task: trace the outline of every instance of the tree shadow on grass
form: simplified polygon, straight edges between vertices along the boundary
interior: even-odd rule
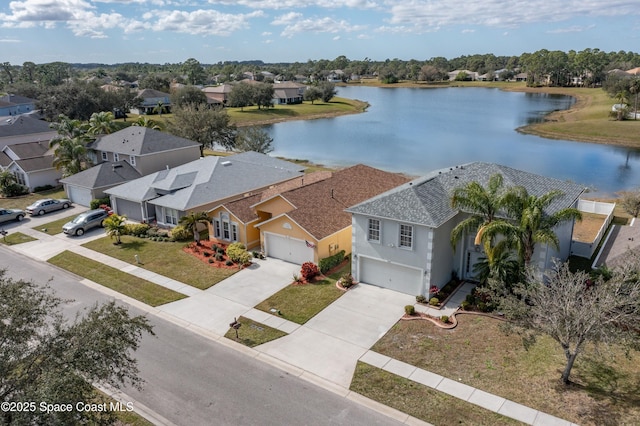
[[[122,242],[119,247],[122,249],[129,250],[140,250],[144,248],[147,244],[147,241],[145,241],[140,239],[136,239],[128,242]]]

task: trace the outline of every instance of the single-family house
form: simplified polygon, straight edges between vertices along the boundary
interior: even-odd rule
[[[218,105],[222,106],[226,105],[228,99],[229,93],[233,90],[233,85],[225,83],[217,86],[212,86],[204,87],[202,90],[206,96],[208,105]]]
[[[8,145],[30,142],[49,141],[58,134],[56,131],[51,129],[48,122],[35,118],[29,115],[21,115],[17,117],[12,117],[0,120],[0,150]]]
[[[138,90],[137,97],[141,102],[134,107],[130,108],[131,113],[136,114],[140,114],[169,113],[171,108],[170,94],[153,89],[141,89],[143,90]],[[158,111],[160,107],[163,111]]]
[[[88,147],[91,160],[96,166],[61,180],[67,193],[68,198],[76,204],[88,206],[92,199],[105,197],[105,190],[160,170],[177,166],[198,159],[200,155],[200,144],[190,140],[174,136],[168,133],[141,126],[130,126],[114,133],[101,136],[91,143]]]
[[[475,235],[464,236],[454,249],[450,242],[451,231],[456,225],[469,216],[468,212],[452,209],[450,199],[453,189],[475,181],[485,186],[492,175],[501,174],[507,187],[523,186],[531,195],[539,196],[558,189],[563,195],[554,200],[547,210],[549,214],[568,207],[576,207],[579,198],[585,188],[576,184],[530,173],[497,164],[476,162],[433,172],[347,209],[352,215],[353,244],[352,269],[355,278],[359,281],[414,295],[427,295],[431,286],[443,287],[454,274],[464,279],[475,279],[474,266],[484,255],[481,246],[474,245]],[[573,221],[557,226],[556,231],[560,244],[559,251],[549,245],[540,245],[536,247],[532,264],[544,270],[550,267],[554,258],[565,260],[569,257],[573,227]]]
[[[479,73],[472,71],[464,69],[462,70],[455,70],[447,73],[449,81],[454,81],[459,75],[464,74],[465,76],[465,80],[475,81],[479,79]]]
[[[105,191],[110,196],[112,207],[118,214],[125,215],[130,219],[143,222],[156,221],[160,226],[174,227],[178,222],[179,218],[191,212],[208,211],[227,201],[240,199],[260,193],[270,187],[303,175],[303,168],[298,165],[263,154],[252,152],[247,152],[226,157],[209,156],[172,168],[160,171],[112,188]]]
[[[302,263],[309,261],[316,263],[344,249],[347,254],[351,254],[351,215],[344,209],[408,181],[404,175],[387,172],[361,164],[314,178],[303,177],[313,182],[300,181],[300,186],[275,193],[269,189],[252,207],[260,221],[253,226],[259,229],[261,246],[266,255],[294,263]],[[218,235],[217,221],[223,218],[214,216],[214,235]]]
[[[274,91],[273,102],[275,105],[282,104],[298,104],[303,102],[304,98],[304,93],[306,89],[306,86],[302,84],[294,82],[282,82],[273,84]]]
[[[11,171],[16,178],[17,183],[26,186],[32,193],[36,187],[57,186],[59,180],[62,176],[60,171],[53,166],[53,156],[49,147],[49,141],[29,142],[5,146],[0,153],[0,169]]]
[[[22,96],[11,94],[0,96],[0,117],[7,116],[15,116],[32,112],[36,109],[36,100]]]

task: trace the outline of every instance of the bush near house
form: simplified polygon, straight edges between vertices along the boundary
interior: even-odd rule
[[[304,281],[309,282],[314,278],[320,274],[320,272],[318,266],[311,262],[306,262],[302,264],[301,271],[301,275]]]
[[[333,255],[326,258],[321,259],[319,263],[319,268],[322,274],[324,274],[328,271],[337,266],[345,259],[345,252],[346,251],[342,250],[337,253]]]
[[[250,262],[253,256],[247,251],[245,246],[241,243],[237,242],[229,245],[226,250],[227,255],[231,261],[240,265],[244,265]]]
[[[193,233],[191,229],[186,228],[182,225],[178,225],[171,230],[171,237],[177,241],[183,241],[192,240],[193,238]]]
[[[415,307],[412,305],[406,305],[405,308],[405,314],[411,316],[415,315]]]
[[[106,197],[98,199],[94,199],[90,201],[90,209],[94,210],[95,209],[101,208],[102,205],[106,205],[110,207],[111,207],[110,201],[111,201],[109,197]]]
[[[151,227],[147,224],[126,224],[125,227],[124,233],[125,235],[129,235],[137,237],[144,237],[150,228]]]

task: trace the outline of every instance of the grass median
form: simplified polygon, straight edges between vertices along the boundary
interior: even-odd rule
[[[65,251],[48,260],[52,264],[130,297],[151,306],[157,306],[182,299],[187,296],[171,290],[148,281],[124,272],[69,251]]]
[[[2,238],[0,238],[0,244],[10,245],[14,245],[29,242],[37,239],[19,232],[14,232],[10,233]]]
[[[241,316],[236,320],[241,325],[237,332],[238,334],[238,338],[236,338],[236,330],[232,328],[229,329],[225,335],[225,337],[243,344],[249,347],[254,347],[260,345],[287,335],[287,333],[254,321],[250,319]]]
[[[121,245],[114,245],[112,240],[107,237],[101,238],[82,245],[96,251],[129,263],[135,263],[136,254],[141,261],[140,267],[203,290],[214,285],[238,271],[237,269],[224,269],[214,267],[184,252],[185,243],[173,242],[161,242],[129,236],[123,236]]]
[[[67,216],[45,224],[34,227],[32,229],[45,233],[49,235],[54,235],[62,233],[62,229],[64,225],[72,220],[76,216],[72,215],[71,216]]]

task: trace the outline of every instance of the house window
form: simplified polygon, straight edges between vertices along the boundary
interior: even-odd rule
[[[131,166],[135,166],[136,164],[135,158],[136,158],[135,156],[131,155],[130,154],[129,161],[129,162]]]
[[[223,239],[228,240],[230,239],[230,234],[229,223],[228,221],[224,221],[222,222],[223,230]]]
[[[215,237],[234,242],[238,241],[239,235],[238,227],[237,223],[231,222],[227,214],[221,214],[219,219],[217,218],[214,219],[214,229]]]
[[[372,242],[380,242],[380,221],[376,219],[369,219],[368,222],[368,240]]]
[[[107,152],[101,152],[101,158],[103,161],[107,161],[108,160],[108,156]]]
[[[232,237],[232,241],[238,241],[238,229],[237,225],[232,223],[231,225]]]
[[[221,236],[221,223],[219,219],[214,219],[214,235],[216,238],[220,238]]]
[[[18,171],[14,171],[14,175],[16,179],[16,183],[20,184],[21,185],[26,185],[26,181],[25,176],[22,172]]]
[[[413,236],[413,228],[411,225],[407,225],[401,224],[400,227],[400,231],[399,246],[403,248],[412,248]]]
[[[119,154],[117,153],[113,153],[114,161],[115,162],[119,161]]]
[[[177,225],[178,221],[178,214],[177,210],[169,208],[165,208],[165,224],[170,224]]]

